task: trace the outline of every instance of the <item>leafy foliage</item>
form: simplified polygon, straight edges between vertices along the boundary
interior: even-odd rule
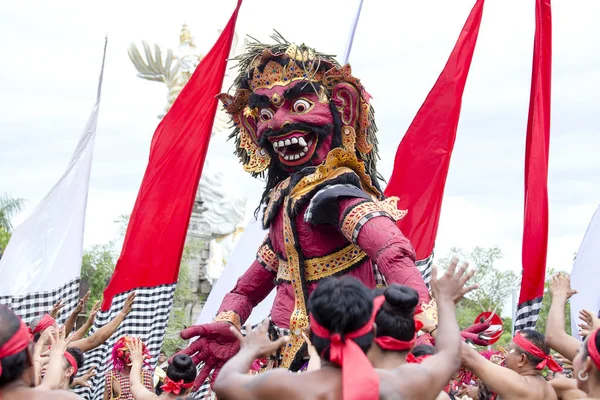
[[[505,301],[519,285],[520,279],[514,271],[503,271],[494,266],[495,262],[503,257],[500,248],[487,248],[475,247],[472,251],[468,253],[461,249],[456,248],[452,248],[449,255],[445,258],[439,261],[440,268],[446,269],[454,256],[461,260],[470,260],[470,268],[476,268],[477,272],[470,282],[479,284],[480,288],[470,293],[465,301],[460,304],[457,310],[457,315],[466,314],[470,319],[470,324],[472,324],[477,315],[485,311],[491,311],[496,310],[496,314],[501,314]],[[465,307],[469,310],[460,310]]]
[[[18,198],[12,198],[7,194],[3,194],[5,195],[0,196],[0,229],[2,229],[6,232],[11,232],[13,228],[11,221],[15,214],[21,211],[24,205],[25,200]]]
[[[86,305],[86,312],[89,312],[94,303],[102,298],[104,291],[111,277],[115,267],[116,253],[114,242],[109,242],[108,244],[100,245],[95,245],[90,248],[85,250],[82,261],[81,275],[81,279],[89,284],[90,298]]]

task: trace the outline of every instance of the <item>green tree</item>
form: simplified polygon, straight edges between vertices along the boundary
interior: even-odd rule
[[[6,194],[0,197],[0,259],[10,239],[13,227],[12,224],[12,219],[16,213],[20,212],[23,208],[25,201],[24,199],[12,198]]]
[[[11,232],[13,228],[11,221],[15,214],[21,211],[24,205],[25,200],[18,198],[12,198],[6,194],[2,195],[4,196],[0,196],[0,228],[7,232]]]
[[[513,271],[503,271],[494,266],[495,262],[503,257],[500,248],[487,248],[475,247],[472,251],[468,252],[458,248],[452,248],[448,256],[440,260],[438,264],[442,269],[446,269],[454,256],[461,260],[470,260],[470,268],[475,268],[477,272],[470,282],[479,284],[479,289],[472,292],[457,306],[457,319],[460,326],[464,328],[472,324],[477,316],[482,312],[495,310],[496,314],[501,315],[506,300],[518,286],[520,279]]]
[[[111,241],[107,244],[99,245],[95,245],[90,248],[85,250],[82,259],[81,276],[81,280],[89,284],[90,298],[86,305],[86,313],[90,310],[94,303],[102,298],[105,289],[113,273],[115,266],[116,252],[114,242]]]

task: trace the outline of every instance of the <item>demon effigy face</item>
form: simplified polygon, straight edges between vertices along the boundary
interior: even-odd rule
[[[255,106],[257,116],[256,129],[257,143],[266,150],[288,169],[309,165],[317,165],[321,163],[331,149],[334,135],[340,132],[334,132],[334,117],[330,108],[330,103],[323,87],[319,84],[309,84],[303,81],[297,81],[288,85],[258,89],[251,95],[249,103]]]
[[[240,73],[234,85],[236,90],[234,96],[222,93],[219,97],[234,123],[235,129],[232,136],[236,138],[237,153],[244,165],[245,170],[256,176],[268,173],[267,192],[269,186],[297,171],[323,163],[332,149],[340,147],[356,155],[360,162],[364,162],[367,173],[375,178],[376,142],[373,112],[369,104],[370,97],[358,80],[352,76],[350,66],[340,67],[333,57],[321,54],[305,46],[296,46],[275,35],[276,45],[266,45],[256,42],[249,43],[249,52],[238,58]]]

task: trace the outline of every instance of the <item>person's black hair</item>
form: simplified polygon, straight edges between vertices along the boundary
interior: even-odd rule
[[[375,320],[377,328],[376,333],[376,337],[388,336],[398,340],[409,341],[414,338],[415,331],[414,312],[419,300],[419,296],[416,290],[409,287],[397,284],[392,284],[382,292],[385,299],[377,315]],[[375,296],[380,296],[381,289],[374,291]]]
[[[324,279],[313,292],[309,300],[308,308],[314,319],[332,334],[339,333],[344,341],[344,334],[353,332],[361,328],[367,323],[371,316],[373,308],[373,304],[371,291],[355,278],[346,276],[341,278],[329,277]],[[311,340],[316,350],[325,360],[329,360],[329,353],[330,339],[322,338],[311,332]],[[366,353],[370,347],[374,338],[373,330],[362,336],[352,340]]]
[[[550,348],[545,342],[545,336],[541,333],[534,330],[528,329],[520,330],[521,335],[538,348],[546,355],[550,354]],[[543,361],[543,359],[534,356],[528,352],[522,349],[528,360],[531,365],[536,365]]]
[[[185,383],[189,383],[194,382],[197,374],[196,366],[194,364],[192,360],[189,355],[183,354],[176,354],[173,358],[171,363],[167,369],[166,374],[170,379],[176,382],[181,380]]]
[[[430,345],[422,344],[414,347],[410,352],[412,354],[416,357],[420,357],[426,355],[432,355],[436,354],[436,348]]]
[[[84,354],[80,348],[76,347],[68,347],[66,351],[67,352],[75,359],[77,365],[77,369],[79,370],[83,367],[84,363]],[[76,374],[72,374],[70,377],[69,384],[70,385],[72,384]],[[67,363],[68,367],[71,367],[71,364],[65,359],[63,360]]]
[[[20,352],[10,356],[3,357],[0,361],[2,368],[2,373],[0,376],[0,388],[1,388],[19,379],[28,368],[31,367],[31,362],[27,354],[27,348]],[[6,306],[0,306],[0,347],[10,340],[20,328],[21,321],[11,309]]]

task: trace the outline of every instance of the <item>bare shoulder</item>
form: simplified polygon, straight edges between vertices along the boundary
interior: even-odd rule
[[[425,383],[429,381],[427,371],[418,364],[406,364],[393,370],[377,370],[380,380],[380,398],[388,400],[394,399],[411,398],[420,395],[421,383]]]
[[[530,399],[551,400],[556,400],[557,398],[556,392],[551,384],[543,379],[539,379],[541,377],[525,376],[523,378],[527,383],[531,395]]]

